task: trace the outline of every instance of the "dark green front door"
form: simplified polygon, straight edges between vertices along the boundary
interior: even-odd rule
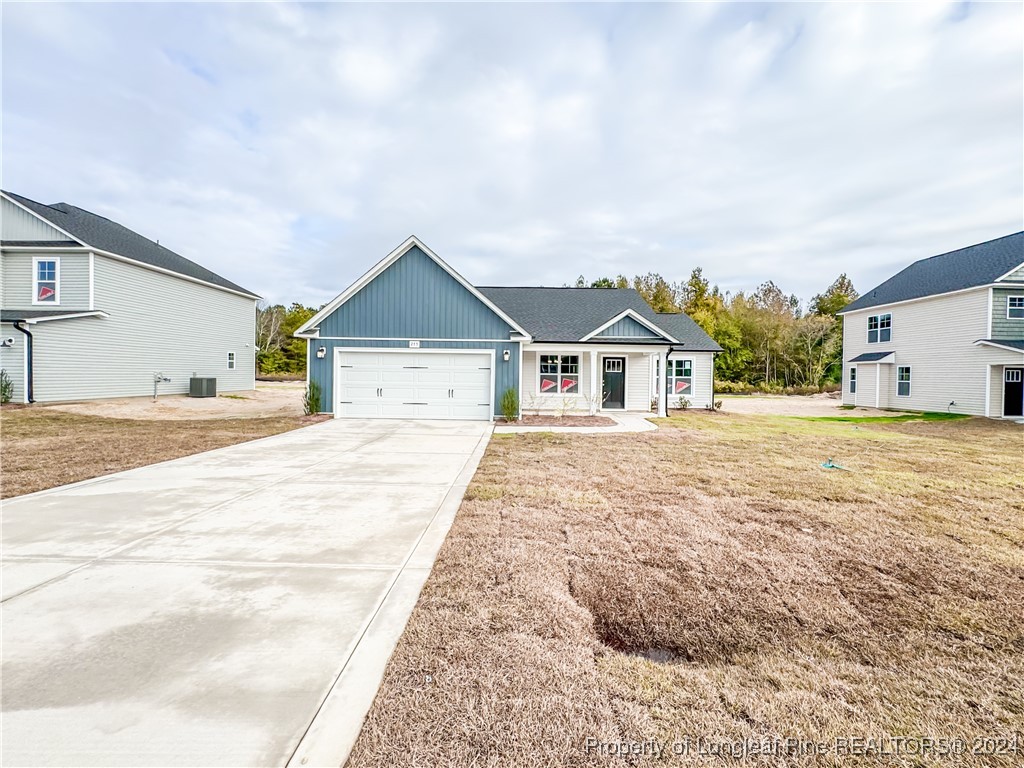
[[[625,357],[604,357],[603,364],[602,408],[607,409],[625,409]]]

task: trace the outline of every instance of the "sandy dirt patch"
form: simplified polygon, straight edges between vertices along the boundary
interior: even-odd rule
[[[722,410],[730,413],[754,415],[808,416],[899,416],[903,412],[861,407],[850,409],[840,408],[842,402],[840,397],[828,394],[806,396],[792,395],[747,395],[733,396],[723,395],[718,397],[723,403]]]
[[[155,401],[150,397],[120,398],[33,406],[81,415],[100,416],[108,418],[154,420],[191,420],[237,418],[265,418],[303,415],[302,400],[305,382],[258,382],[256,390],[224,393],[214,398],[192,398],[185,395],[162,395]]]

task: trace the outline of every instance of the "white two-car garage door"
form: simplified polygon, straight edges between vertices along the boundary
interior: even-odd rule
[[[336,356],[335,395],[335,413],[337,417],[490,420],[492,412],[492,373],[493,355],[488,352],[422,351],[339,351]]]

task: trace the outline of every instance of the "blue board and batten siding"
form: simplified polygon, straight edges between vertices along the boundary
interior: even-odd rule
[[[421,349],[457,349],[495,351],[493,406],[496,415],[500,414],[500,397],[507,388],[518,388],[519,343],[507,340],[514,329],[415,245],[318,324],[320,338],[310,340],[310,379],[321,386],[323,412],[333,412],[335,350],[339,348],[381,348],[409,350],[409,340],[419,340]],[[324,358],[318,358],[315,351],[322,346],[327,350]],[[504,350],[509,350],[509,361],[502,360]]]
[[[633,318],[627,316],[617,321],[606,329],[597,334],[595,338],[615,338],[660,339],[659,335],[637,321]]]

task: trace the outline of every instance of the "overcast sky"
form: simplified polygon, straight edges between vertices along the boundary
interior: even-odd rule
[[[475,284],[559,285],[586,277],[656,271],[671,280],[685,279],[695,265],[727,291],[747,290],[768,279],[807,300],[845,270],[862,292],[916,259],[1024,229],[1024,53],[1021,4],[419,5],[3,4],[2,181],[4,188],[47,203],[65,201],[107,216],[273,300],[318,305],[336,294],[412,233]]]

